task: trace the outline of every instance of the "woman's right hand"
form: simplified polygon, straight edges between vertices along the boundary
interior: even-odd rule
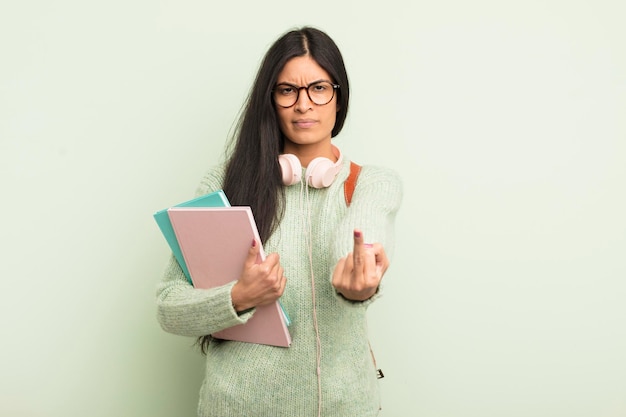
[[[280,264],[279,255],[276,253],[269,254],[261,264],[256,264],[260,249],[258,242],[253,241],[246,260],[244,266],[242,275],[233,287],[231,293],[231,297],[233,305],[236,311],[239,312],[276,301],[284,292],[286,281],[283,268]]]

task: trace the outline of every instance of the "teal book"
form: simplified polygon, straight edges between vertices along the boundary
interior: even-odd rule
[[[190,274],[179,245],[172,225],[168,213],[169,207],[157,212],[153,215],[162,233],[171,249],[173,254],[181,267],[189,283],[192,284]],[[195,198],[177,205],[174,207],[230,207],[230,204],[225,194],[221,189],[212,193]]]

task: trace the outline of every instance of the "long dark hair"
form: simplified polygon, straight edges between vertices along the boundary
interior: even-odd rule
[[[341,131],[348,112],[349,94],[349,81],[342,56],[336,44],[326,33],[311,27],[305,27],[284,33],[269,49],[261,64],[229,145],[223,189],[232,205],[250,206],[255,218],[261,239],[265,241],[272,235],[283,216],[284,202],[284,191],[278,157],[283,150],[285,139],[279,127],[278,118],[272,97],[272,92],[279,74],[287,62],[294,57],[309,56],[317,62],[331,77],[333,82],[341,85],[337,92],[337,112],[335,125],[330,136],[334,137]],[[199,339],[201,350],[205,353],[210,337],[206,336]]]

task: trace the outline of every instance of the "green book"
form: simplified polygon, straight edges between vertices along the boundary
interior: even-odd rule
[[[168,214],[169,207],[157,212],[153,215],[161,231],[185,275],[190,284],[192,284],[191,277],[180,248]],[[222,190],[221,190],[202,196],[193,199],[176,205],[175,207],[230,207],[230,204],[225,194]]]

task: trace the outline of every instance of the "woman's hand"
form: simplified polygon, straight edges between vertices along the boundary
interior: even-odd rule
[[[279,261],[279,255],[275,253],[269,254],[261,264],[256,263],[260,248],[259,242],[253,241],[247,258],[244,264],[244,269],[242,275],[233,287],[231,293],[231,297],[235,311],[240,312],[258,306],[269,304],[275,301],[282,295],[285,288],[286,279],[283,275],[284,271]]]
[[[389,265],[389,261],[381,244],[377,243],[371,244],[364,243],[363,233],[359,230],[354,230],[354,247],[353,252],[349,253],[346,257],[340,259],[337,264],[333,273],[332,284],[338,292],[347,299],[355,301],[364,301],[373,296],[376,292],[384,274]]]

